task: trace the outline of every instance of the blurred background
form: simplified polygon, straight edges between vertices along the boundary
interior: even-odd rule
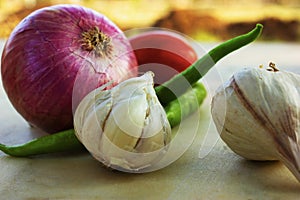
[[[264,24],[264,31],[261,40],[270,41],[300,42],[300,30],[299,26],[300,18],[300,0],[200,0],[69,0],[65,1],[57,0],[0,0],[0,38],[4,39],[8,37],[13,28],[25,17],[33,11],[42,7],[61,3],[78,4],[92,8],[106,15],[118,25],[124,31],[131,28],[152,27],[160,27],[169,28],[183,33],[199,41],[217,41],[227,39],[239,34],[246,32],[253,28],[257,22]]]

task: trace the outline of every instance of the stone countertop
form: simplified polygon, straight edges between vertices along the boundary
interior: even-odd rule
[[[229,78],[237,69],[244,67],[257,67],[261,64],[266,65],[271,61],[275,62],[278,68],[295,72],[300,74],[299,58],[300,44],[274,43],[261,43],[257,42],[229,55],[218,63],[215,68],[208,73],[203,80],[209,93],[199,112],[194,114],[184,121],[186,125],[197,132],[192,144],[180,158],[168,166],[160,170],[143,174],[131,174],[108,170],[87,153],[66,153],[26,158],[16,158],[0,153],[0,193],[1,199],[101,199],[133,200],[148,199],[154,200],[195,199],[207,200],[212,199],[236,200],[243,199],[281,199],[292,200],[299,199],[300,191],[300,185],[281,162],[259,162],[247,161],[235,154],[220,140],[210,116],[210,106],[211,96],[218,85]],[[40,131],[30,128],[26,122],[16,112],[11,105],[0,83],[0,142],[7,144],[18,144],[43,135]],[[201,44],[197,47],[208,51],[215,44]],[[0,48],[4,47],[2,42]]]

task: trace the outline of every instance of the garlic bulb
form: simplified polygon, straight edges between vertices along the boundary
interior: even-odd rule
[[[272,63],[269,70],[258,68],[244,69],[234,74],[229,81],[217,89],[216,93],[213,98],[211,109],[213,120],[222,139],[234,152],[248,159],[255,160],[281,160],[289,169],[300,182],[300,84],[300,76],[296,74],[278,70]]]
[[[94,157],[105,165],[118,170],[129,172],[143,172],[143,169],[150,167],[162,158],[167,150],[171,135],[171,128],[166,116],[166,114],[157,97],[153,85],[153,72],[146,72],[143,76],[129,79],[112,88],[113,89],[103,91],[102,88],[97,89],[88,94],[80,103],[74,115],[74,126],[77,137]]]

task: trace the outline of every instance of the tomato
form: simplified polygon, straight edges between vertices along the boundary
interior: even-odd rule
[[[168,80],[176,74],[181,72],[188,67],[197,60],[197,54],[191,45],[191,43],[183,36],[174,32],[166,30],[153,30],[141,33],[129,38],[129,40],[132,46],[138,62],[139,66],[139,72],[143,73],[147,71],[153,71],[155,75],[154,79],[156,86]]]

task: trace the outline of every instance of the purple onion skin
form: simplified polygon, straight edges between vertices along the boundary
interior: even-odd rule
[[[3,85],[9,99],[14,107],[31,125],[49,133],[53,133],[73,127],[73,112],[80,101],[88,92],[108,82],[114,82],[108,88],[113,86],[126,79],[136,76],[138,72],[136,59],[129,42],[123,33],[116,25],[103,15],[90,9],[79,6],[71,5],[56,5],[38,10],[26,17],[12,32],[6,43],[2,54],[1,65],[1,70]],[[100,31],[110,38],[110,42],[102,52],[91,48],[89,46],[83,38],[83,33],[94,29]]]

